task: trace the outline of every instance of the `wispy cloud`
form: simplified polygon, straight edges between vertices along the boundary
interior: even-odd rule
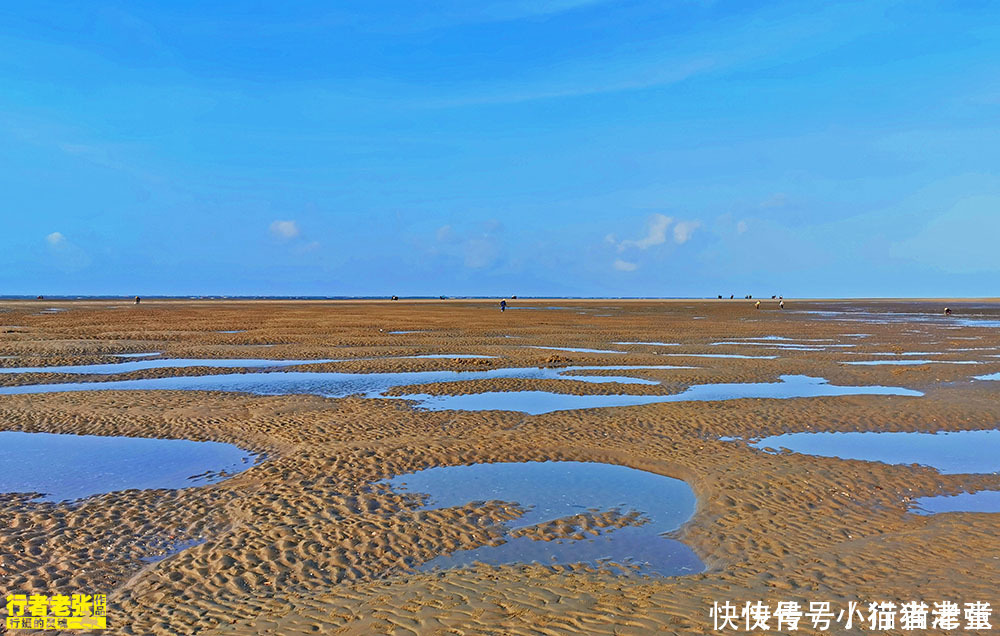
[[[789,202],[789,198],[787,194],[783,193],[775,193],[760,203],[759,207],[767,209],[769,208],[785,207]]]
[[[629,272],[634,271],[639,267],[636,263],[625,261],[621,259],[616,259],[613,263],[613,268],[618,271]]]
[[[269,230],[272,235],[282,240],[289,240],[300,236],[300,230],[295,220],[275,220],[270,226]]]
[[[582,65],[576,69],[555,69],[547,76],[536,81],[521,81],[516,84],[493,82],[488,86],[468,88],[452,97],[424,103],[427,107],[440,108],[498,104],[513,104],[540,100],[579,97],[599,94],[638,90],[671,85],[712,70],[717,66],[716,61],[709,57],[673,62],[660,59],[639,62],[625,61],[609,65]]]
[[[477,8],[475,16],[484,21],[504,21],[559,14],[596,5],[605,4],[613,0],[506,0],[502,2],[492,2],[481,5]],[[473,6],[478,3],[468,3]]]
[[[696,220],[692,221],[680,221],[675,224],[673,232],[674,234],[674,239],[677,244],[684,244],[692,237],[696,229],[701,226],[701,222]]]
[[[466,268],[477,270],[489,267],[497,264],[504,252],[503,233],[503,224],[495,219],[488,219],[477,224],[476,228],[462,227],[457,228],[450,224],[440,226],[434,233],[435,241],[426,248],[431,254],[447,256],[460,259]]]
[[[453,240],[455,236],[455,233],[451,225],[446,225],[439,227],[435,234],[436,238],[439,242],[447,242]]]
[[[743,234],[747,232],[749,228],[747,222],[741,219],[736,225],[736,230],[738,234]]]
[[[66,272],[73,272],[85,268],[90,265],[91,259],[87,252],[72,242],[62,232],[56,231],[45,236],[44,240],[48,247],[50,257],[57,268]]]

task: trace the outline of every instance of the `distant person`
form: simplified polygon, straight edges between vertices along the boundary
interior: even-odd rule
[[[754,306],[756,307],[754,308],[759,310],[760,308],[761,303],[760,300],[757,300]]]
[[[507,305],[506,300],[501,300],[500,303],[500,308],[501,312],[505,312]]]
[[[946,315],[950,315],[952,314],[952,310],[950,308],[946,307],[944,310],[944,314]]]
[[[734,294],[731,294],[730,299],[734,299]]]
[[[784,304],[783,300],[780,300],[779,303],[779,309],[784,309]]]
[[[135,296],[134,300],[134,304],[138,305],[139,303],[140,305],[141,300],[139,296]]]

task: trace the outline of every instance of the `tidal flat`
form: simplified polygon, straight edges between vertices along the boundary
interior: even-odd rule
[[[187,487],[115,490],[65,501],[49,501],[27,492],[0,492],[0,582],[18,593],[107,593],[109,634],[437,634],[711,634],[711,603],[800,602],[983,601],[1000,608],[1000,513],[918,510],[925,498],[1000,490],[1000,474],[939,471],[932,466],[772,452],[734,441],[801,433],[982,431],[1000,428],[1000,382],[975,379],[1000,373],[1000,304],[947,300],[955,316],[940,318],[942,303],[926,301],[785,301],[785,308],[741,300],[510,300],[509,307],[533,310],[499,312],[495,300],[348,301],[149,301],[137,305],[116,301],[0,301],[5,323],[24,327],[0,332],[0,365],[22,373],[0,373],[0,431],[218,442],[252,453],[254,462],[221,476],[194,476]],[[433,492],[389,487],[392,479],[436,468],[517,462],[579,462],[623,467],[684,482],[696,500],[665,537],[689,549],[699,567],[667,576],[630,567],[628,550],[601,559],[599,537],[638,531],[676,500],[669,492],[643,492],[639,503],[618,507],[618,494],[590,508],[559,510],[548,516],[512,491],[462,497],[432,506]],[[264,344],[268,360],[292,362],[287,373],[412,374],[423,383],[327,397],[306,391],[276,395],[211,390],[212,381],[157,382],[161,389],[26,392],[39,385],[101,383],[287,372],[254,365]],[[673,400],[693,387],[774,384],[797,377],[822,378],[830,387],[869,387],[862,391],[787,397],[748,392],[738,399]],[[516,409],[518,396],[542,392],[632,405],[532,413]],[[426,410],[408,396],[467,396],[503,394],[509,410]],[[847,347],[854,362],[919,353],[965,364],[844,364]],[[512,558],[471,564],[454,557],[494,548]],[[530,560],[502,548],[514,531],[531,542]],[[585,561],[572,562],[573,542],[588,542]],[[764,358],[761,344],[811,343],[779,347]],[[158,352],[157,363],[136,363],[147,352]],[[78,365],[98,365],[93,373],[76,373]],[[730,358],[700,356],[719,349]]]

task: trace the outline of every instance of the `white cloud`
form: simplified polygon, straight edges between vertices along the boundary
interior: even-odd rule
[[[744,234],[748,229],[748,225],[746,221],[740,220],[736,226],[736,230],[738,234]]]
[[[439,242],[445,242],[449,241],[454,238],[454,233],[453,229],[451,225],[444,225],[439,228],[436,232],[436,237]]]
[[[479,269],[492,265],[499,255],[499,251],[498,247],[494,241],[487,237],[482,238],[475,238],[467,240],[463,246],[465,267],[472,269]]]
[[[697,228],[701,226],[701,222],[696,220],[694,221],[681,221],[675,224],[674,229],[674,239],[676,243],[681,244],[685,243],[690,239]]]
[[[49,255],[57,268],[66,272],[74,272],[85,268],[91,264],[91,258],[85,251],[76,245],[60,232],[56,231],[45,236],[45,241],[49,249]]]
[[[663,244],[666,240],[666,236],[667,230],[673,219],[662,214],[654,214],[649,221],[647,234],[642,238],[635,240],[625,239],[618,244],[618,251],[621,252],[630,247],[634,247],[643,250],[653,246]]]
[[[643,250],[666,243],[668,238],[668,233],[673,223],[673,240],[678,244],[683,244],[690,240],[696,230],[703,225],[699,220],[679,221],[675,222],[673,218],[657,213],[649,218],[646,235],[638,239],[628,239],[617,242],[614,234],[608,234],[605,238],[605,242],[616,245],[618,252],[623,252],[627,249],[632,248]]]
[[[312,252],[320,248],[321,245],[319,241],[313,241],[303,244],[302,244],[295,249],[296,252],[300,254],[304,254]]]
[[[270,226],[270,230],[271,234],[278,238],[285,240],[291,239],[299,236],[300,230],[297,224],[294,220],[275,220]]]
[[[638,267],[636,263],[625,261],[621,259],[616,259],[613,264],[614,269],[625,272],[635,271]]]
[[[789,198],[787,194],[783,193],[775,193],[760,203],[760,208],[776,208],[783,207],[789,204]]]

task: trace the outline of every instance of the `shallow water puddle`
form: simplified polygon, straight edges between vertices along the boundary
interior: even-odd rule
[[[686,357],[719,358],[744,359],[777,359],[779,356],[760,356],[736,354],[717,354],[695,353],[671,353],[667,354],[660,354],[665,356]]]
[[[981,314],[961,317],[938,314],[911,312],[873,312],[862,310],[793,310],[788,313],[808,314],[840,320],[865,322],[875,324],[889,324],[901,322],[918,322],[942,326],[946,328],[977,327],[1000,327],[1000,320],[996,319],[995,315]]]
[[[904,366],[912,366],[930,364],[980,364],[979,361],[934,360],[928,359],[916,359],[896,360],[891,359],[887,360],[851,361],[841,362],[841,364],[859,366],[879,366],[883,365]]]
[[[423,354],[419,355],[401,356],[396,356],[396,358],[403,359],[494,359],[498,356],[475,354]]]
[[[299,372],[272,372],[202,376],[186,376],[79,383],[63,383],[0,387],[0,394],[88,391],[93,390],[214,390],[272,395],[295,394],[315,394],[327,397],[344,397],[361,393],[369,397],[380,397],[382,392],[396,386],[502,378],[572,380],[594,383],[659,384],[657,381],[626,376],[570,375],[579,371],[624,370],[686,369],[691,367],[668,365],[641,365],[637,366],[590,366],[506,368],[481,371],[435,371],[379,373]]]
[[[825,347],[819,346],[783,344],[758,342],[712,342],[710,346],[718,346],[722,345],[729,346],[761,346],[768,349],[798,351],[811,351],[815,352],[828,350]]]
[[[935,433],[909,432],[798,432],[767,437],[750,443],[757,448],[784,448],[802,454],[895,464],[919,464],[929,466],[944,474],[1000,473],[1000,430],[977,430]]]
[[[933,514],[951,512],[967,512],[1000,513],[1000,491],[981,491],[974,493],[961,493],[957,495],[949,495],[922,497],[914,500],[915,508],[911,511],[919,514]]]
[[[653,341],[621,341],[617,342],[613,342],[612,344],[623,345],[635,345],[658,346],[680,346],[680,343],[672,343]]]
[[[760,336],[740,338],[733,338],[733,340],[744,341],[768,341],[791,342],[808,342],[812,343],[823,342],[832,342],[832,338],[806,338],[790,337],[774,335],[770,335],[766,336]]]
[[[427,410],[498,410],[517,411],[535,415],[554,411],[688,401],[707,401],[755,398],[785,399],[789,398],[876,394],[920,397],[924,393],[899,387],[883,386],[842,386],[828,384],[825,379],[798,375],[783,375],[776,383],[739,383],[695,385],[678,394],[664,395],[581,395],[539,391],[486,392],[463,395],[411,394],[387,397],[384,392],[392,387],[413,385],[500,378],[574,380],[583,382],[657,385],[657,381],[625,376],[569,375],[573,371],[607,370],[684,369],[691,367],[663,366],[575,366],[559,368],[510,368],[481,371],[443,371],[379,373],[274,372],[155,378],[101,382],[47,384],[0,387],[0,394],[15,394],[104,390],[212,390],[270,395],[313,394],[334,398],[360,394],[370,398],[414,400],[416,408]]]
[[[777,349],[813,351],[822,351],[831,348],[848,348],[858,346],[855,344],[844,344],[822,343],[813,342],[809,343],[801,343],[784,340],[780,341],[774,340],[769,341],[723,341],[710,343],[711,346],[756,346]]]
[[[0,374],[31,373],[105,374],[116,374],[148,369],[163,368],[210,367],[223,368],[255,368],[278,367],[328,363],[338,361],[330,359],[307,360],[251,359],[193,359],[178,358],[174,359],[140,360],[130,362],[40,367],[22,367],[0,368]]]
[[[150,352],[146,353],[134,353],[112,354],[116,357],[121,358],[139,358],[159,356],[163,352]]]
[[[527,510],[522,516],[506,523],[505,544],[460,551],[437,557],[424,564],[421,569],[446,568],[481,562],[495,565],[531,562],[546,564],[588,563],[595,566],[602,560],[640,565],[640,571],[665,575],[691,574],[702,571],[705,567],[691,549],[681,542],[659,536],[679,527],[693,515],[696,501],[692,490],[685,482],[645,471],[609,464],[562,461],[482,464],[432,468],[384,481],[398,492],[424,493],[431,496],[427,509],[449,508],[477,501],[499,501],[514,503]],[[549,541],[531,539],[539,525],[558,520],[563,531],[555,535],[567,537]],[[596,528],[595,517],[610,511],[610,520],[620,519],[623,527]],[[583,533],[584,538],[569,538],[581,530],[581,519],[575,515],[589,516],[588,525],[595,534]],[[619,516],[634,513],[627,521]]]
[[[777,383],[732,383],[693,385],[680,393],[669,395],[578,395],[542,391],[490,392],[461,395],[442,395],[412,394],[393,397],[416,401],[418,410],[460,410],[469,411],[492,410],[515,411],[536,415],[555,411],[689,401],[718,401],[749,398],[780,399],[832,396],[877,394],[881,395],[922,396],[921,392],[899,387],[877,386],[842,386],[828,384],[825,379],[799,375],[783,375]]]
[[[547,346],[540,346],[528,345],[527,348],[531,348],[540,349],[573,352],[594,353],[601,354],[625,354],[625,351],[592,349],[586,348],[561,347]]]
[[[130,489],[177,489],[213,483],[251,467],[255,461],[251,454],[231,444],[183,440],[14,432],[0,432],[0,493],[44,493],[43,501],[57,501],[77,499],[99,494]]]

